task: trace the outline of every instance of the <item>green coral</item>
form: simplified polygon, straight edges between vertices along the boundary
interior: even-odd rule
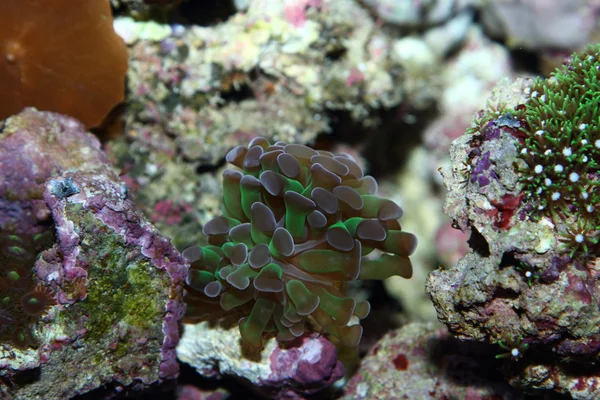
[[[415,235],[402,231],[398,221],[403,211],[392,201],[376,196],[377,184],[372,177],[363,175],[363,171],[350,156],[315,150],[305,146],[280,142],[273,144],[262,138],[255,138],[247,147],[239,146],[228,153],[227,161],[240,169],[225,171],[223,175],[223,214],[204,225],[203,233],[208,236],[208,246],[187,249],[183,255],[192,263],[188,278],[188,318],[202,318],[217,310],[243,309],[246,304],[250,312],[238,324],[244,341],[257,348],[261,345],[263,332],[273,332],[282,340],[291,340],[302,335],[306,329],[316,326],[349,346],[358,345],[363,329],[357,322],[368,315],[370,306],[366,301],[357,301],[345,294],[348,282],[360,279],[384,279],[395,274],[407,278],[413,274],[409,257],[416,246]]]
[[[53,235],[49,232],[45,232],[35,235],[16,234],[0,229],[0,344],[9,344],[18,348],[37,347],[38,341],[35,332],[35,326],[50,308],[56,303],[54,291],[37,280],[34,273],[34,265],[40,252],[50,247],[54,239]]]
[[[598,190],[600,169],[600,82],[600,46],[596,45],[579,54],[574,54],[568,63],[555,71],[549,79],[537,78],[528,90],[529,99],[516,113],[521,120],[520,158],[524,161],[519,170],[524,191],[535,208],[532,214],[551,218],[555,223],[566,222],[566,229],[560,233],[564,245],[570,249],[571,258],[579,250],[586,252],[597,243],[596,234],[600,225],[598,209],[600,194]]]

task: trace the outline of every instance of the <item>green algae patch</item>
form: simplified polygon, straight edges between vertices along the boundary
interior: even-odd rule
[[[161,324],[164,312],[164,299],[160,294],[161,290],[169,287],[168,277],[152,266],[147,258],[140,254],[139,250],[131,250],[120,235],[112,229],[107,227],[91,213],[87,213],[79,204],[69,204],[66,212],[68,216],[80,229],[78,233],[81,238],[81,254],[85,254],[88,274],[87,297],[75,305],[83,314],[87,315],[87,321],[84,327],[87,331],[84,340],[98,343],[112,337],[117,341],[112,345],[118,353],[126,353],[125,338],[130,335],[132,339],[153,337],[158,338],[162,337]]]

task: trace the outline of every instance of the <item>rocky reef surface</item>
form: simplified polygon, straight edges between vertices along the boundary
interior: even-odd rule
[[[236,323],[232,328],[214,321],[195,324],[186,324],[183,337],[177,348],[179,359],[195,368],[201,376],[213,378],[227,376],[235,377],[240,383],[250,383],[253,392],[269,398],[301,399],[322,392],[344,376],[344,366],[338,358],[338,350],[326,337],[316,333],[303,336],[291,342],[280,342],[274,338],[269,339],[260,350],[239,344],[242,340]]]
[[[0,375],[9,385],[0,387],[5,397],[17,399],[47,399],[69,398],[105,385],[108,393],[142,389],[156,383],[175,378],[179,372],[174,349],[179,337],[178,323],[184,311],[182,284],[187,273],[187,263],[165,238],[148,223],[128,196],[126,186],[119,179],[101,151],[98,140],[73,119],[55,114],[28,109],[6,120],[0,135],[0,191],[2,200],[0,208],[0,228],[3,235],[20,239],[20,250],[32,248],[29,244],[45,233],[54,238],[29,265],[20,265],[11,255],[15,246],[4,249],[2,282],[3,290],[1,335],[5,344],[0,355]],[[21,291],[28,285],[35,287],[34,292],[44,293],[45,297]],[[41,299],[46,302],[41,310],[31,307]],[[23,315],[38,317],[22,324]]]
[[[459,339],[495,343],[507,349],[510,365],[504,370],[512,385],[528,389],[552,389],[579,399],[597,398],[600,393],[596,384],[599,372],[594,363],[598,355],[599,319],[597,212],[597,161],[598,157],[597,102],[598,49],[594,46],[575,56],[549,79],[505,81],[499,86],[468,132],[454,141],[451,148],[452,164],[442,170],[448,192],[444,208],[456,227],[470,233],[471,251],[455,264],[430,273],[426,289],[434,303],[440,319]]]
[[[344,388],[343,400],[378,399],[437,399],[441,398],[482,399],[491,398],[509,400],[523,398],[520,393],[502,380],[502,376],[496,370],[497,364],[489,361],[493,356],[493,349],[485,345],[461,342],[450,335],[447,330],[433,323],[412,323],[387,334],[375,345],[363,359],[358,371]]]
[[[0,37],[0,85],[6,102],[0,105],[2,119],[21,109],[17,101],[21,85],[35,81],[18,72],[33,71],[50,79],[28,86],[29,99],[23,104],[66,113],[88,125],[100,141],[74,119],[31,109],[0,122],[0,397],[23,399],[135,397],[208,399],[440,398],[494,399],[565,397],[599,398],[597,258],[600,196],[595,188],[599,174],[597,53],[587,53],[564,71],[578,72],[585,65],[588,81],[558,78],[535,80],[534,75],[546,75],[599,37],[597,0],[93,0],[104,9],[85,14],[106,29],[83,23],[82,7],[42,14],[30,6],[30,17],[18,10],[34,0],[6,3]],[[359,232],[351,190],[334,191],[336,174],[358,178],[354,164],[378,180],[378,193],[405,209],[401,231],[414,232],[420,242],[411,258],[412,277],[392,277],[382,282],[335,279],[347,254],[346,239]],[[304,195],[316,231],[304,238],[295,230],[293,246],[283,229],[289,223],[303,222],[301,209],[282,219],[286,192],[290,187]],[[359,252],[365,265],[374,265],[390,234],[389,220],[365,239]],[[317,175],[334,194],[315,198],[305,173],[296,174],[289,154],[298,154],[301,167],[327,163]],[[93,56],[80,36],[100,41],[118,53],[119,57]],[[103,108],[83,101],[97,98],[111,85],[117,94]],[[37,39],[21,40],[28,23],[13,23],[19,18],[36,21]],[[258,259],[276,262],[250,265],[254,237],[262,241]],[[338,154],[355,171],[352,175],[324,156]],[[87,31],[86,35],[58,35],[66,17],[75,22],[68,32]],[[274,210],[252,214],[259,187],[263,202]],[[290,256],[314,246],[311,263]],[[291,268],[300,261],[319,278]],[[225,161],[233,161],[240,171],[223,173]],[[33,104],[31,99],[48,99],[51,90],[59,100]],[[513,80],[503,82],[485,105],[492,89],[503,76]],[[345,209],[322,213],[332,201]],[[255,148],[247,161],[239,148]],[[87,122],[80,112],[93,112],[97,117]],[[245,203],[249,221],[236,208]],[[265,136],[273,146],[255,146]],[[282,142],[295,143],[288,155]],[[184,291],[189,308],[184,323]],[[65,101],[71,108],[50,108]],[[99,127],[97,122],[117,105]],[[60,96],[67,85],[74,93]],[[351,218],[336,220],[339,211]]]

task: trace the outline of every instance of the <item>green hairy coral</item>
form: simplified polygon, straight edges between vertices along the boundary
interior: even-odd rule
[[[396,274],[409,279],[413,273],[409,257],[417,246],[415,236],[402,230],[398,221],[403,211],[392,201],[376,196],[377,184],[374,178],[367,176],[349,155],[314,150],[306,146],[281,142],[270,144],[265,138],[255,138],[247,147],[239,146],[228,153],[225,159],[239,170],[225,170],[223,177],[223,215],[212,219],[202,228],[210,245],[185,249],[184,256],[192,263],[188,278],[188,317],[204,317],[218,308],[225,310],[247,307],[249,314],[238,322],[242,340],[255,347],[261,347],[263,332],[271,332],[282,340],[291,340],[302,335],[308,327],[320,329],[337,338],[346,345],[355,346],[361,340],[362,328],[357,322],[368,315],[371,306],[365,301],[357,301],[345,295],[348,282],[360,279],[384,279]]]
[[[522,123],[520,129],[524,137],[520,147],[520,157],[526,164],[519,169],[524,190],[535,207],[534,215],[551,217],[554,222],[567,221],[567,227],[562,234],[561,242],[571,250],[571,257],[579,250],[587,252],[590,245],[596,244],[595,234],[600,223],[598,208],[600,197],[598,190],[600,167],[600,61],[599,56],[600,46],[590,46],[584,53],[573,55],[570,62],[555,71],[549,79],[537,78],[528,90],[529,100],[516,112]]]

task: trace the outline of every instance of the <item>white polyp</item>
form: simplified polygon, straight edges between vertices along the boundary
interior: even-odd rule
[[[556,201],[560,199],[561,195],[559,194],[561,193],[555,192],[551,195],[552,200]]]
[[[584,240],[584,236],[581,234],[577,234],[575,237],[575,241],[578,243],[582,243]]]
[[[543,166],[539,164],[534,167],[534,172],[538,174],[542,172],[543,170]]]
[[[577,182],[579,180],[579,176],[576,172],[572,172],[569,176],[569,180],[572,182]]]
[[[564,169],[562,165],[558,164],[554,167],[554,171],[558,173],[563,172]]]
[[[514,347],[511,351],[511,355],[514,357],[518,357],[520,354],[519,349],[515,348]]]
[[[563,155],[567,157],[571,156],[572,154],[572,149],[569,147],[567,147],[563,149]]]
[[[552,180],[549,178],[545,178],[544,182],[546,186],[550,186],[552,184]]]
[[[543,135],[544,131],[542,130],[537,130],[535,133],[536,135],[541,136]]]

